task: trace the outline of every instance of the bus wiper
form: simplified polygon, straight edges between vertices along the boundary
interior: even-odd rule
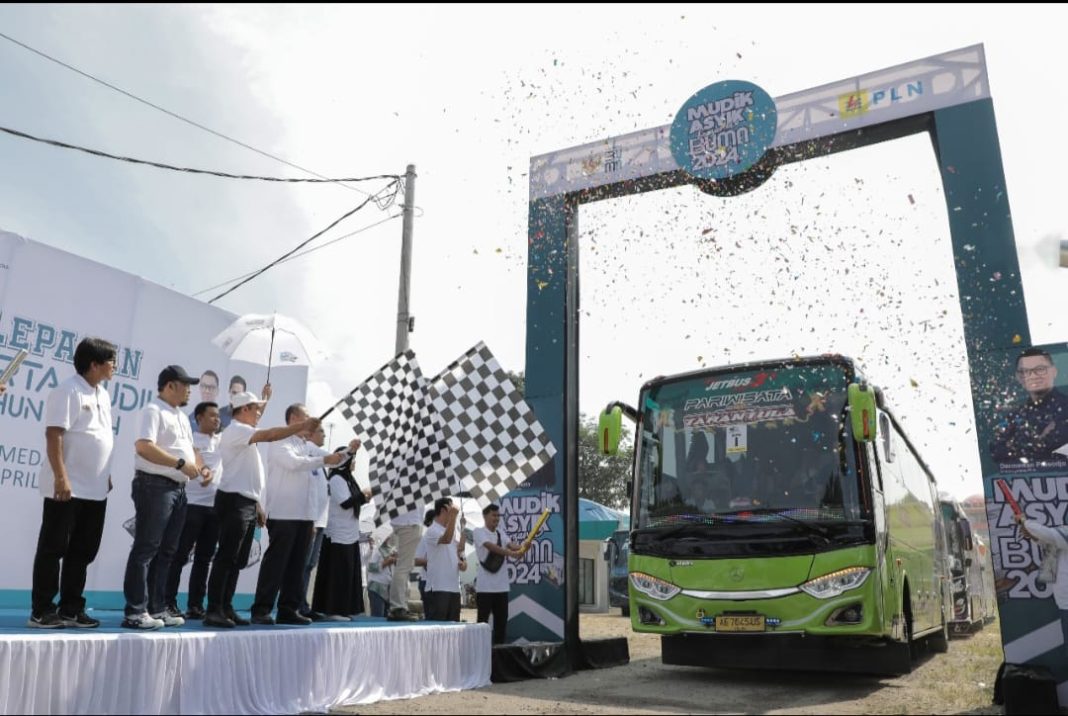
[[[645,528],[637,531],[659,540],[677,536],[690,532],[704,533],[707,529],[717,526],[703,522],[690,522],[666,528]]]
[[[772,515],[780,518],[803,528],[810,535],[817,536],[822,539],[824,544],[829,544],[832,542],[830,530],[820,525],[801,520],[783,513],[772,508],[751,508],[730,512],[717,512],[716,516],[738,516],[742,514],[749,514]]]

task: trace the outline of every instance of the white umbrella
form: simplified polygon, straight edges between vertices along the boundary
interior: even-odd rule
[[[214,338],[212,342],[226,352],[230,358],[260,364],[267,363],[269,383],[270,367],[275,364],[294,365],[310,365],[323,359],[327,356],[317,338],[305,327],[293,318],[275,313],[271,314],[247,314],[239,318]]]

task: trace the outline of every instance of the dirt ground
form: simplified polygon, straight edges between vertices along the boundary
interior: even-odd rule
[[[631,661],[627,666],[580,672],[564,678],[499,684],[476,690],[431,695],[409,700],[386,701],[343,709],[337,713],[382,714],[557,714],[744,713],[763,714],[1000,714],[1002,709],[991,705],[993,682],[1003,654],[996,622],[970,637],[952,639],[949,653],[924,657],[912,673],[897,679],[807,672],[775,672],[735,671],[661,665],[659,637],[631,632],[629,623],[615,608],[607,615],[582,614],[580,626],[582,638],[628,637]],[[474,622],[474,614],[465,611],[464,620]]]

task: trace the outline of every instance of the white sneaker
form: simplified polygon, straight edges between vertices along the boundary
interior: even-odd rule
[[[146,630],[153,630],[163,628],[165,624],[163,620],[154,618],[146,613],[135,615],[127,615],[121,625],[123,628]]]
[[[160,621],[162,626],[169,627],[178,627],[184,625],[185,619],[180,615],[169,611],[165,611],[162,613],[152,616],[156,621]]]

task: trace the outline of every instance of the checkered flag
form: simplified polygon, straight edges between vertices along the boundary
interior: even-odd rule
[[[522,483],[550,460],[556,451],[535,415],[484,343],[480,342],[431,381],[431,408],[443,421],[444,438],[452,457],[454,477],[460,482],[460,490],[467,491],[482,505],[499,502],[502,497]]]
[[[423,375],[413,352],[409,350],[389,362],[356,388],[338,404],[338,408],[367,449],[369,457],[369,480],[374,501],[377,507],[375,521],[378,526],[420,507],[449,492],[446,476],[451,476],[449,454],[445,444],[441,419],[432,413],[429,398],[429,384]]]

